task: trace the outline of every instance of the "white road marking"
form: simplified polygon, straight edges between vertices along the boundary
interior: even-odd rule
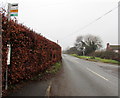
[[[95,72],[88,68],[86,69],[98,76],[102,78],[107,81],[109,81],[109,80]]]
[[[52,81],[50,81],[48,88],[47,88],[45,96],[49,96],[47,97],[49,98],[51,89]]]
[[[74,61],[74,62],[79,63],[78,61]]]

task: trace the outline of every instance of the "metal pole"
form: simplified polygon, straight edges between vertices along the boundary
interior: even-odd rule
[[[8,65],[10,65],[10,59],[11,51],[11,47],[10,42],[8,45],[7,43],[8,50],[7,63],[6,70],[5,83],[5,90],[9,89],[8,88]],[[9,2],[8,5],[8,11],[7,9],[8,14],[7,12],[8,17],[8,21],[10,21],[10,8],[11,4]]]
[[[5,86],[5,90],[9,89],[8,88],[8,66],[10,65],[11,59],[11,45],[9,44],[7,44],[8,50],[7,61],[6,74],[6,80],[5,78],[6,81]]]
[[[10,9],[11,5],[12,4],[8,3],[8,11],[7,9],[8,15],[7,13],[8,17],[8,22],[10,19]]]
[[[0,59],[2,59],[2,15],[0,13]],[[0,76],[1,74],[0,80],[2,80],[2,74],[3,76],[2,71],[2,60],[0,60]],[[0,97],[2,97],[2,88],[1,86],[0,89]],[[2,82],[0,82],[0,84],[2,87]]]
[[[8,88],[8,68],[6,66],[6,79],[5,86],[5,90],[9,89]]]

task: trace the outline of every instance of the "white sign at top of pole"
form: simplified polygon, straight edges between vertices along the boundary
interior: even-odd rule
[[[13,10],[17,10],[18,8],[18,3],[14,3],[16,4],[11,4],[11,8],[9,9]]]

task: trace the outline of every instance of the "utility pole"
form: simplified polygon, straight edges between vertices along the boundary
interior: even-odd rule
[[[58,45],[58,41],[57,39],[57,43]]]

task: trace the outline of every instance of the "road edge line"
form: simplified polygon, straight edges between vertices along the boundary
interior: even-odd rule
[[[51,80],[47,88],[45,96],[49,96],[47,97],[49,98],[51,89],[52,82]]]

